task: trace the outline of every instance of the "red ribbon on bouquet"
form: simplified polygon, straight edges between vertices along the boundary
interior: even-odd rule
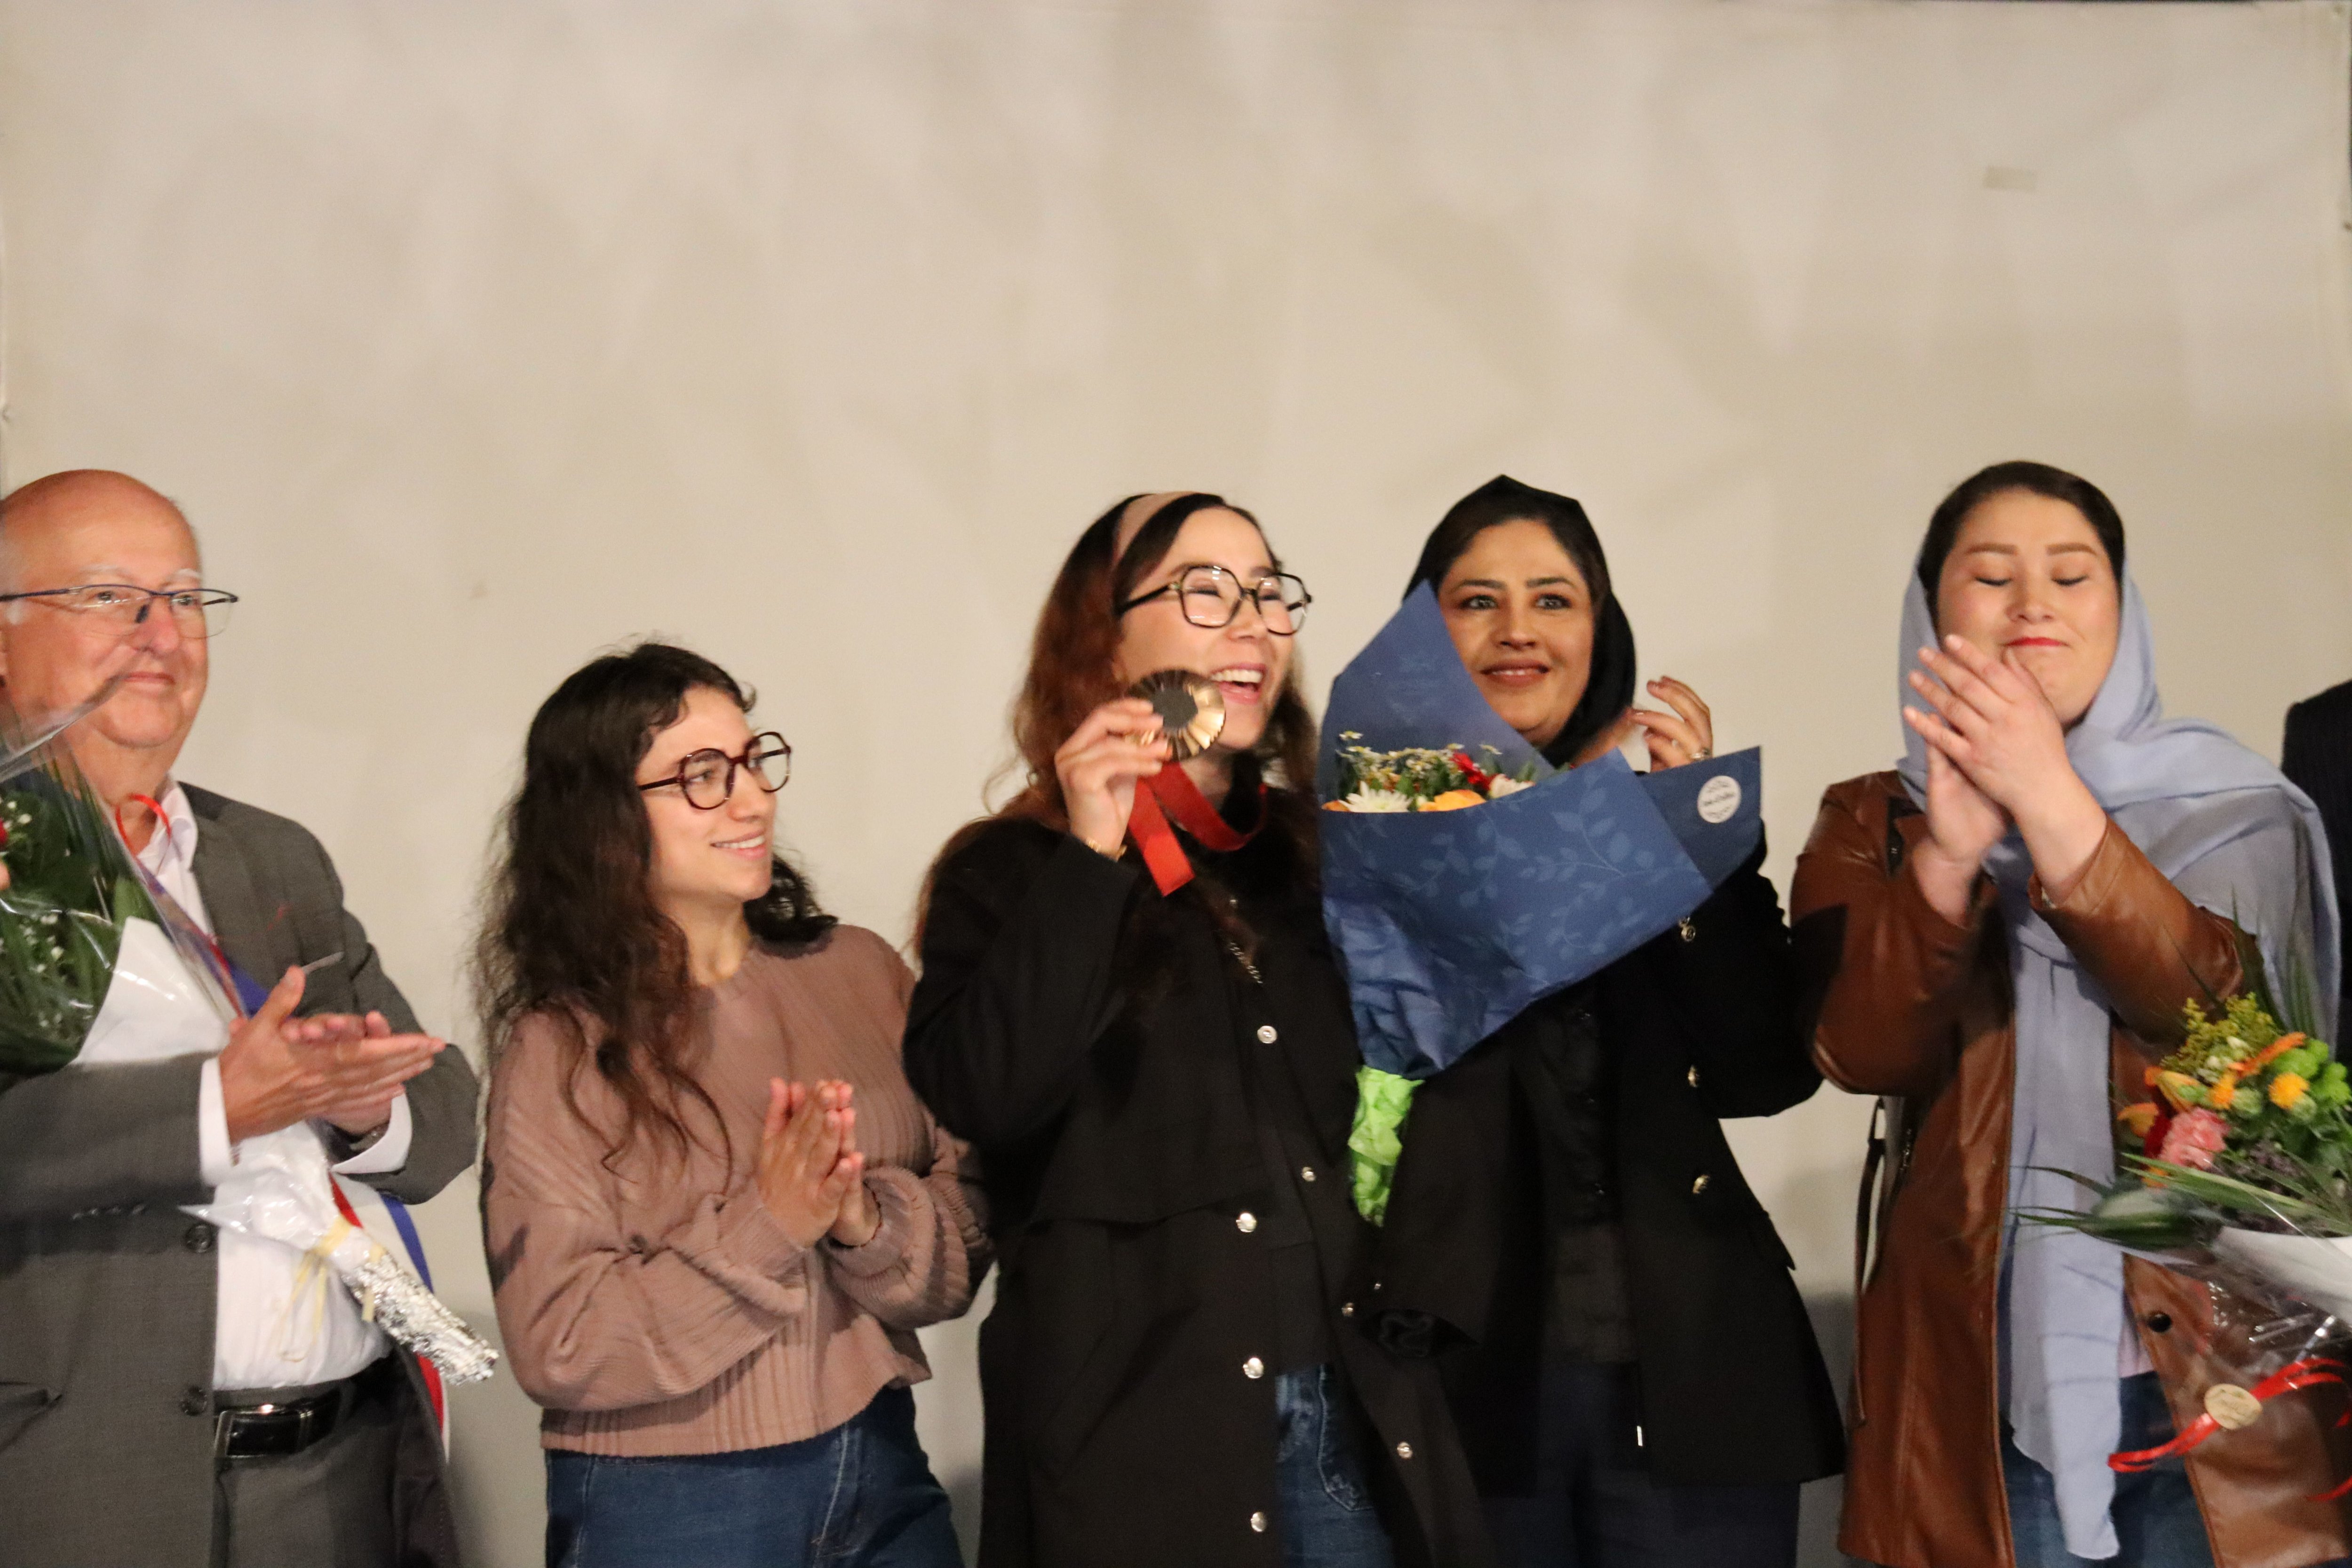
[[[2346,1384],[2345,1373],[2352,1369],[2335,1358],[2311,1357],[2290,1363],[2242,1392],[2259,1405],[2282,1393],[2325,1384]],[[2107,1461],[2111,1469],[2125,1473],[2143,1471],[2168,1458],[2186,1453],[2228,1427],[2211,1413],[2210,1393],[2208,1412],[2179,1432],[2173,1439],[2158,1447],[2112,1454]],[[2311,1501],[2331,1500],[2352,1491],[2352,1479]],[[2243,1426],[2247,1421],[2231,1422],[2231,1427]]]
[[[1194,879],[1194,869],[1171,826],[1171,821],[1207,849],[1228,853],[1243,847],[1265,822],[1265,786],[1260,783],[1258,824],[1245,833],[1234,828],[1221,816],[1181,766],[1169,765],[1157,774],[1139,781],[1129,816],[1129,829],[1161,895],[1169,896]]]

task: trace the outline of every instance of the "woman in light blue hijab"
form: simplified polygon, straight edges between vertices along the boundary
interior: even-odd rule
[[[1844,1548],[1901,1568],[2012,1559],[2022,1568],[2106,1562],[2137,1568],[2316,1564],[2346,1552],[2341,1516],[2308,1498],[2333,1484],[2321,1432],[2334,1413],[2280,1399],[2260,1422],[2144,1474],[2118,1479],[2108,1454],[2162,1444],[2225,1372],[2203,1358],[2204,1289],[2076,1233],[2018,1226],[2019,1209],[2082,1207],[2086,1195],[2058,1171],[2104,1176],[2114,1169],[2116,1092],[2179,1042],[2183,1005],[2228,998],[2251,983],[2250,952],[2275,982],[2296,977],[2319,1008],[2336,996],[2336,911],[2316,813],[2273,767],[2210,724],[2162,717],[2146,611],[2124,567],[2123,524],[2089,481],[2039,464],[2005,463],[1971,478],[1937,510],[1907,596],[1900,661],[1907,752],[1900,769],[1832,787],[1798,872],[1791,899],[1822,1000],[1812,1038],[1824,1073],[1849,1089],[1893,1097],[1887,1184],[1879,1193],[1879,1247],[1864,1289]]]

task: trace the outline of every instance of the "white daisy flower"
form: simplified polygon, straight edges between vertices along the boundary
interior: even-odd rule
[[[1412,808],[1407,796],[1392,791],[1360,788],[1344,799],[1344,808],[1351,812],[1387,813],[1407,812]]]

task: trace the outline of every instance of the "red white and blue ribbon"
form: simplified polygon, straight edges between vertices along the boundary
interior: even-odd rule
[[[352,1178],[336,1175],[331,1183],[338,1210],[342,1218],[363,1232],[416,1275],[429,1291],[433,1280],[422,1245],[407,1206],[398,1199]],[[430,1359],[415,1357],[446,1454],[448,1446],[449,1427],[446,1394],[441,1373]]]

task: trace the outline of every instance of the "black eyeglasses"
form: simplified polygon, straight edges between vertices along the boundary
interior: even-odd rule
[[[677,787],[688,805],[699,810],[717,810],[731,797],[739,769],[748,770],[762,790],[772,795],[784,787],[791,774],[792,749],[780,733],[770,731],[754,735],[740,756],[731,756],[715,748],[695,751],[682,759],[673,775],[636,785],[642,792]]]
[[[1114,612],[1119,616],[1153,599],[1172,595],[1188,623],[1214,630],[1232,625],[1244,602],[1255,604],[1266,630],[1277,636],[1293,636],[1303,624],[1312,598],[1302,579],[1289,573],[1276,573],[1244,587],[1234,574],[1219,565],[1201,564],[1185,567],[1172,582],[1117,605]]]
[[[228,623],[231,606],[239,601],[236,594],[212,589],[152,590],[127,584],[90,584],[70,587],[0,595],[0,602],[34,601],[95,619],[126,636],[144,622],[158,600],[163,602],[182,637],[201,639],[220,634]]]

